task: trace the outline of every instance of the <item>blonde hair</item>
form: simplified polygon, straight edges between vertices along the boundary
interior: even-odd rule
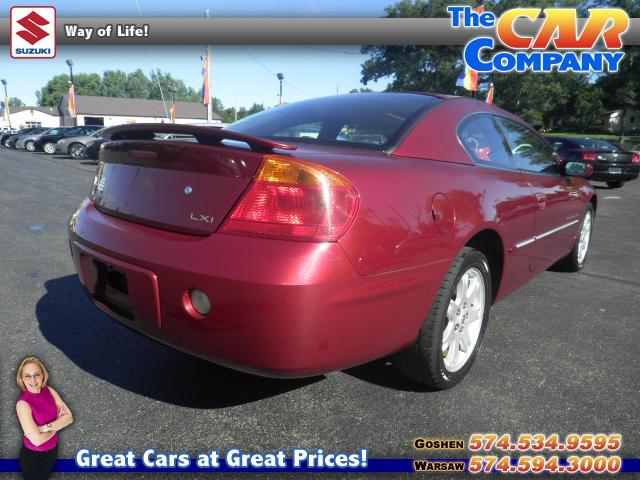
[[[46,386],[48,381],[49,375],[47,370],[41,361],[37,357],[33,356],[29,356],[22,360],[17,372],[17,383],[21,390],[26,390],[26,387],[22,377],[25,366],[29,364],[35,364],[41,371],[43,375],[43,379],[42,386]]]

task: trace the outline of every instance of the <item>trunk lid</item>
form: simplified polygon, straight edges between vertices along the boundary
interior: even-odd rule
[[[605,162],[610,163],[619,163],[624,164],[631,163],[632,159],[632,152],[618,151],[596,151],[596,157],[597,161]]]
[[[92,199],[97,208],[104,213],[149,226],[188,234],[207,235],[215,232],[247,187],[261,164],[264,152],[277,148],[291,150],[295,148],[277,143],[211,128],[173,125],[167,126],[135,126],[109,128],[109,140],[100,154],[100,162],[92,194]],[[194,135],[200,143],[133,138],[131,137],[149,137],[149,132],[174,133],[188,133]],[[246,148],[232,148],[221,142],[226,139],[243,141]]]

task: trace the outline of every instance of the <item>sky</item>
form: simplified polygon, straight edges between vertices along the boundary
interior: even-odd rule
[[[361,65],[368,57],[359,53],[359,46],[211,46],[211,85],[212,95],[221,99],[225,107],[248,107],[255,103],[271,106],[277,104],[279,85],[275,73],[284,73],[283,100],[287,103],[315,97],[345,93],[354,88],[361,88]],[[148,76],[152,70],[159,69],[183,80],[187,86],[200,90],[202,83],[200,56],[203,52],[203,46],[70,46],[58,45],[56,57],[52,59],[11,59],[8,46],[0,46],[0,76],[7,81],[8,96],[19,98],[28,105],[37,105],[35,93],[54,75],[69,72],[65,59],[74,59],[74,73],[100,73],[118,69],[128,73],[141,68]],[[161,0],[131,0],[89,1],[64,0],[37,3],[56,6],[58,18],[77,17],[166,17],[202,17],[205,9],[209,9],[214,17],[379,17],[384,15],[384,8],[395,1],[389,0],[186,0],[180,2]],[[11,3],[0,0],[0,16],[9,17],[10,6],[35,4],[33,2]],[[366,87],[383,91],[390,79],[370,83]]]

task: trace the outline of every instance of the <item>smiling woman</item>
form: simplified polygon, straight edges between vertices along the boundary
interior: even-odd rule
[[[17,372],[17,383],[23,392],[17,402],[16,407],[18,418],[24,434],[23,444],[19,457],[22,472],[24,480],[44,480],[48,479],[54,466],[57,454],[58,437],[57,432],[71,424],[73,420],[71,412],[55,390],[47,385],[48,381],[48,372],[38,357],[30,356],[22,361]]]

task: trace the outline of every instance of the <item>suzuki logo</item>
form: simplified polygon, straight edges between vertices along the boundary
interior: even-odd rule
[[[16,22],[26,29],[26,31],[20,31],[16,34],[33,45],[49,35],[46,31],[39,27],[47,25],[51,23],[45,19],[34,11],[33,11],[23,18]]]
[[[193,211],[190,215],[190,219],[194,221],[200,222],[213,223],[214,221],[214,217],[201,214],[197,214],[199,215],[199,217],[194,214]]]
[[[10,9],[10,52],[12,58],[53,58],[56,54],[56,12],[53,6],[17,6]]]

